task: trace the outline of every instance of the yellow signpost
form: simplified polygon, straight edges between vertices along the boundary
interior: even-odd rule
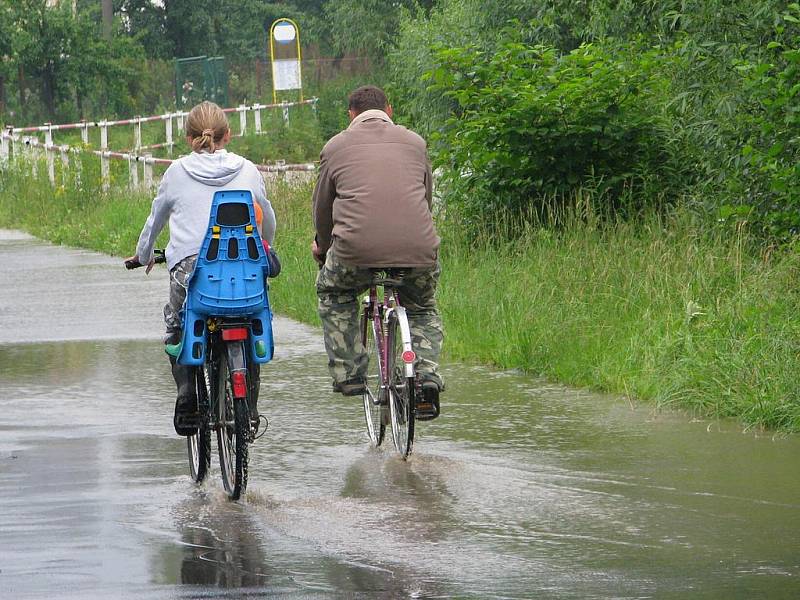
[[[282,18],[274,21],[270,29],[270,54],[272,67],[273,85],[273,101],[277,103],[277,91],[292,90],[299,90],[299,100],[303,101],[301,70],[301,54],[299,28],[293,20],[288,18]]]

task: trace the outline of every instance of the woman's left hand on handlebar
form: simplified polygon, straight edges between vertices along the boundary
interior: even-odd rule
[[[124,259],[125,267],[129,269],[135,268],[139,266],[145,266],[139,261],[138,254]],[[155,259],[151,259],[149,263],[147,264],[145,272],[147,274],[149,274],[153,268],[155,263]]]

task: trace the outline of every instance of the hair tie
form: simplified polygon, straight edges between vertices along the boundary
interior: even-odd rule
[[[212,129],[208,128],[210,129],[205,129],[202,131],[202,135],[205,136],[207,135],[213,137],[214,132],[213,129]]]

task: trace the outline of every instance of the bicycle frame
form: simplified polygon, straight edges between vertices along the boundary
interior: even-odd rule
[[[368,353],[367,358],[377,361],[378,368],[367,374],[363,402],[368,434],[375,446],[381,446],[387,427],[390,423],[395,447],[405,461],[413,446],[415,413],[415,400],[420,392],[414,366],[416,355],[413,349],[410,328],[405,308],[401,305],[400,296],[395,286],[399,285],[403,275],[394,278],[391,271],[382,271],[386,275],[375,277],[363,301],[360,320],[362,340]]]
[[[381,389],[384,394],[389,389],[391,378],[388,365],[391,365],[389,352],[393,347],[394,340],[389,338],[389,333],[386,327],[393,312],[398,316],[397,321],[403,347],[402,359],[404,363],[405,377],[414,378],[414,362],[416,355],[412,347],[411,336],[405,309],[400,303],[397,291],[389,287],[384,287],[383,299],[382,303],[378,303],[378,296],[377,285],[372,285],[369,290],[369,304],[372,308],[372,320],[376,333],[376,344],[381,357],[380,366]],[[380,403],[381,399],[376,397],[375,402]],[[395,335],[399,332],[395,330]]]

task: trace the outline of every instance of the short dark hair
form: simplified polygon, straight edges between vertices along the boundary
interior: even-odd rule
[[[374,109],[384,110],[389,105],[387,97],[384,91],[377,87],[372,85],[367,85],[358,88],[349,94],[348,101],[348,109],[353,111],[358,114],[367,110]]]

